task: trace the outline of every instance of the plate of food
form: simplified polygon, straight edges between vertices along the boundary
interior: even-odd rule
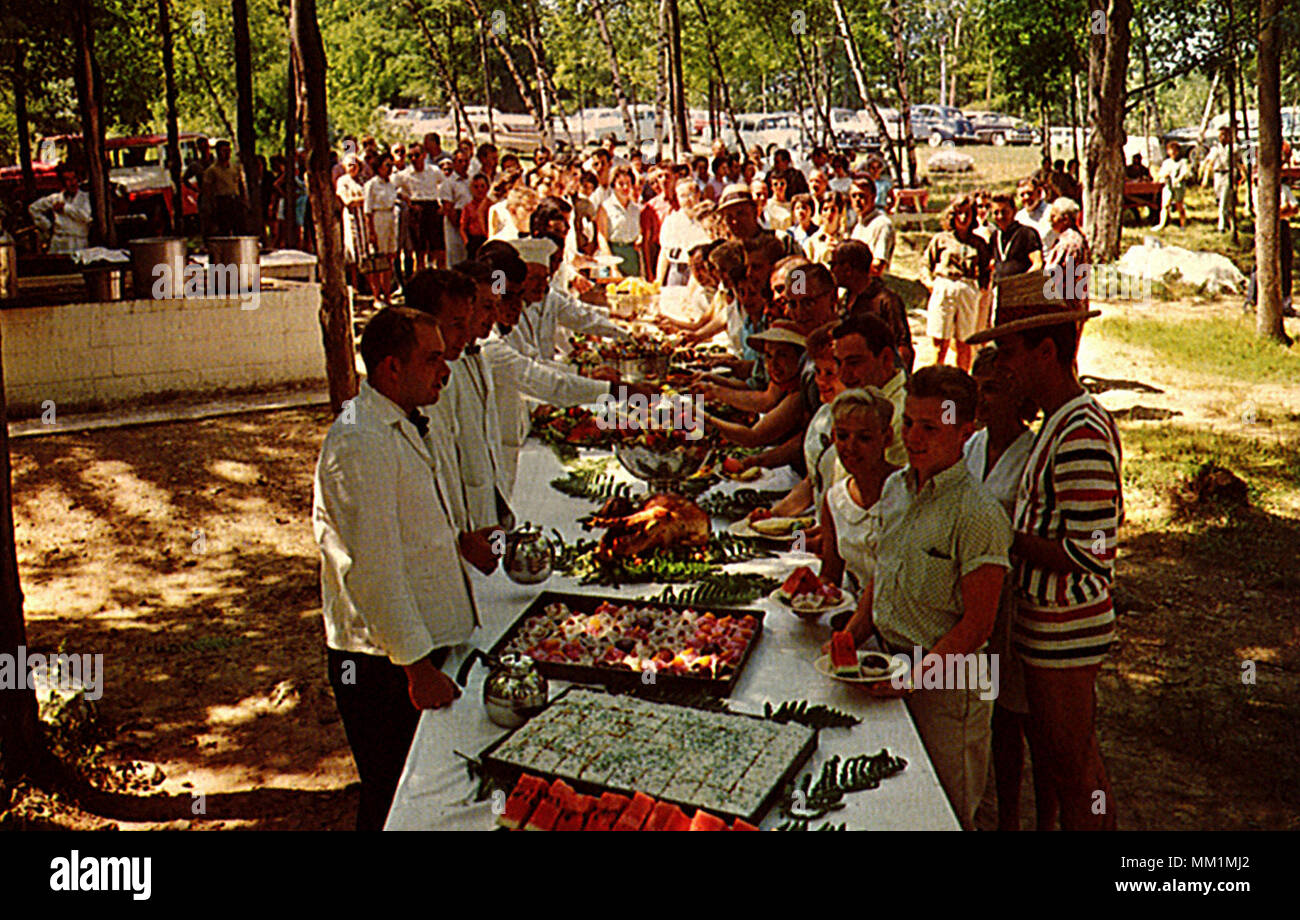
[[[856,609],[856,601],[852,595],[829,583],[823,582],[808,566],[799,566],[769,597],[802,619],[816,619],[824,614]]]
[[[765,539],[783,542],[794,542],[797,534],[812,527],[815,519],[810,516],[805,517],[773,517],[752,521],[744,517],[728,526],[728,532],[734,536],[753,539]]]
[[[911,663],[903,656],[891,656],[883,652],[869,650],[857,651],[852,635],[847,631],[834,633],[831,642],[831,652],[820,656],[812,662],[816,671],[826,677],[848,683],[865,684],[888,681],[907,673]]]

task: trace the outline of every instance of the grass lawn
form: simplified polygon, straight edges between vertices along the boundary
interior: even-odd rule
[[[1149,349],[1163,361],[1186,369],[1189,373],[1227,378],[1237,384],[1300,384],[1300,352],[1281,348],[1256,336],[1254,315],[1207,317],[1196,322],[1166,321],[1147,315],[1126,315],[1118,311],[1107,311],[1088,328],[1117,342]]]

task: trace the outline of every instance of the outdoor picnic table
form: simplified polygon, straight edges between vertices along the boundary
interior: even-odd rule
[[[892,190],[894,198],[893,207],[896,212],[924,213],[928,205],[929,190],[925,188],[897,188]]]
[[[873,699],[857,687],[823,677],[811,666],[831,632],[825,617],[812,624],[799,619],[769,599],[742,605],[767,610],[761,637],[729,701],[732,711],[762,714],[764,701],[804,700],[829,705],[863,719],[856,727],[821,729],[816,752],[801,772],[819,773],[824,762],[837,753],[842,758],[876,753],[883,748],[907,761],[907,768],[872,790],[847,794],[844,807],[822,820],[856,829],[886,830],[901,829],[956,830],[960,827],[936,776],[904,703],[896,699]],[[476,665],[462,696],[446,709],[423,711],[386,824],[388,830],[492,830],[496,825],[491,800],[473,802],[478,787],[460,754],[473,758],[507,732],[487,719],[481,699],[485,668]],[[557,530],[569,541],[585,535],[576,519],[594,509],[592,502],[566,496],[548,485],[566,471],[550,448],[531,438],[521,455],[515,509],[518,519]],[[500,569],[488,578],[472,572],[482,623],[472,643],[486,652],[541,591],[574,591],[633,599],[660,592],[662,585],[632,585],[618,589],[584,586],[558,573],[543,585],[515,585]],[[775,557],[736,564],[728,568],[783,577],[800,564],[816,565],[812,555],[781,552]],[[772,490],[792,486],[795,476],[787,467],[748,484],[724,482],[714,487],[728,492],[745,487]],[[469,649],[458,648],[444,667],[454,675]],[[774,806],[761,824],[766,830],[785,819]],[[552,699],[569,684],[550,681]],[[607,451],[583,451],[584,458],[612,455]],[[637,482],[619,468],[615,474],[629,482]],[[714,520],[714,532],[725,529],[726,522]]]
[[[1123,208],[1132,208],[1136,211],[1139,207],[1145,207],[1149,209],[1149,222],[1154,222],[1160,211],[1162,200],[1163,183],[1158,181],[1128,180],[1124,185]]]

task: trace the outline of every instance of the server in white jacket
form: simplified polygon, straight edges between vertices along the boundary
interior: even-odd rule
[[[48,253],[55,254],[76,252],[88,246],[90,227],[92,220],[92,206],[88,194],[80,189],[78,173],[64,163],[58,167],[57,172],[62,187],[60,191],[38,199],[29,206],[29,212],[32,218],[49,238]]]
[[[451,678],[441,671],[451,648],[468,640],[478,621],[446,499],[439,488],[419,406],[435,403],[448,374],[438,325],[429,315],[405,308],[384,308],[369,321],[360,344],[368,379],[327,432],[315,473],[312,526],[322,561],[321,586],[330,680],[362,784],[357,829],[382,829],[422,709],[448,706],[459,694]]]
[[[515,520],[510,504],[511,488],[502,459],[502,439],[492,369],[482,353],[481,343],[490,336],[497,319],[497,298],[493,291],[494,272],[498,266],[494,261],[473,260],[456,265],[456,270],[469,276],[475,282],[476,302],[471,317],[471,331],[475,344],[467,345],[458,364],[462,366],[462,385],[456,385],[451,393],[457,425],[456,444],[466,507],[472,529],[501,527],[507,530],[514,528]],[[499,264],[502,283],[522,284],[527,272],[523,263],[516,258]]]
[[[510,286],[499,303],[498,327],[483,346],[483,354],[492,372],[502,440],[502,459],[506,478],[512,490],[516,478],[518,459],[529,430],[529,415],[524,396],[556,406],[566,407],[596,402],[602,395],[617,393],[617,383],[580,376],[567,366],[543,357],[531,336],[510,334],[520,319],[522,302],[542,299],[546,289],[552,255],[557,247],[551,240],[528,238],[509,242],[527,265],[526,279],[520,287]]]

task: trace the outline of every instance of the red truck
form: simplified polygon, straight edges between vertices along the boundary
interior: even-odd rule
[[[104,141],[114,204],[115,221],[134,231],[163,234],[169,226],[175,209],[174,192],[166,165],[166,135],[141,136],[109,138]],[[36,192],[38,197],[59,190],[56,170],[58,164],[65,161],[82,170],[84,179],[84,152],[81,135],[56,135],[42,139],[33,160]],[[0,167],[0,195],[9,200],[21,200],[22,180],[20,166]],[[185,184],[182,190],[181,213],[186,221],[197,218],[197,191]],[[187,133],[179,136],[182,165],[198,156],[199,134]]]

